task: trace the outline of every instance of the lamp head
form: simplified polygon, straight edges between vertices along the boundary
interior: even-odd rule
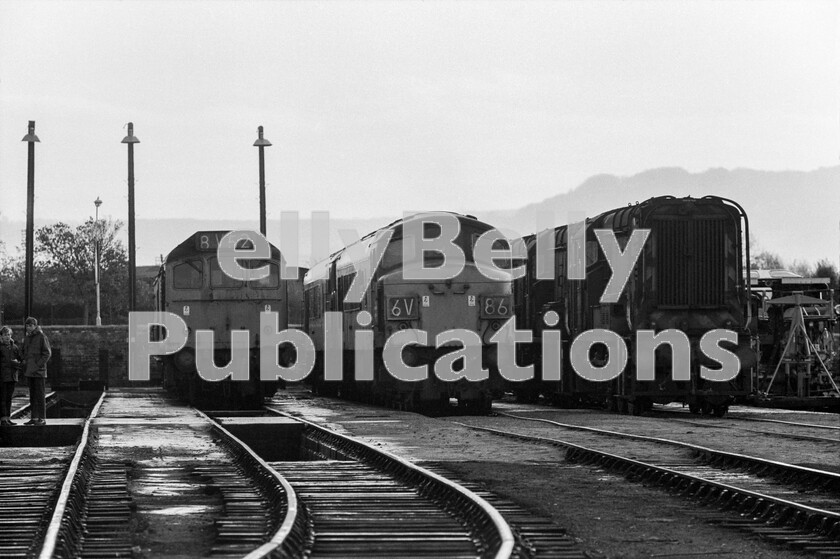
[[[28,133],[23,137],[22,141],[29,142],[29,143],[36,142],[40,142],[39,138],[35,134],[35,121],[28,121]]]
[[[140,140],[133,135],[133,123],[129,122],[127,125],[128,129],[128,136],[124,137],[121,143],[132,144],[136,143],[140,143]]]
[[[272,146],[271,142],[263,138],[263,126],[258,126],[258,138],[253,145],[257,147],[263,147]]]

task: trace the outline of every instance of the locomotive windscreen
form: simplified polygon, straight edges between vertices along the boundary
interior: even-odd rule
[[[726,258],[728,253],[726,239],[726,220],[722,217],[679,219],[656,218],[652,220],[653,239],[655,243],[657,305],[662,306],[685,307],[720,307],[725,305],[727,288]]]
[[[463,250],[465,262],[470,263],[474,261],[473,249],[476,241],[481,235],[492,228],[488,226],[477,227],[461,223],[459,233],[453,243]],[[403,245],[404,239],[401,229],[392,237],[378,268],[383,271],[387,271],[400,267],[404,264]],[[425,250],[423,254],[423,266],[427,268],[434,268],[444,263],[443,254],[433,250]],[[440,226],[432,221],[424,223],[423,238],[428,239],[437,238],[441,233]],[[502,250],[508,248],[508,241],[498,238],[491,247],[495,250]],[[413,239],[409,236],[410,255],[420,253],[413,243]],[[494,259],[495,263],[501,268],[510,267],[509,263],[501,263]]]

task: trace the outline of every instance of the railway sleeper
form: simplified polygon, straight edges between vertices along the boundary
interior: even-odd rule
[[[482,497],[499,511],[509,523],[517,541],[512,557],[520,559],[540,558],[551,559],[581,559],[587,556],[568,534],[566,530],[546,519],[538,517],[515,503],[492,493],[479,483],[463,481],[446,468],[445,464],[433,462],[421,464],[426,468],[458,483]]]
[[[654,474],[649,470],[635,465],[623,468],[613,458],[605,458],[599,462],[606,469],[618,470],[631,480],[642,479],[676,491],[683,496],[704,506],[714,507],[726,513],[740,513],[743,519],[734,523],[731,518],[725,521],[729,524],[747,527],[751,530],[761,528],[764,535],[773,533],[805,541],[825,541],[831,549],[835,549],[832,542],[840,540],[840,522],[817,514],[811,514],[794,507],[761,499],[697,480],[676,481],[679,475],[670,473]],[[584,451],[570,449],[567,459],[581,463],[595,463],[594,458]]]

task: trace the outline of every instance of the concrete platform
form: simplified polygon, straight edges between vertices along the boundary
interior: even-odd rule
[[[81,436],[85,420],[76,418],[64,419],[56,419],[48,418],[45,426],[33,426],[23,425],[23,420],[14,426],[0,426],[0,447],[39,447],[64,446],[76,444]]]
[[[292,461],[299,460],[303,424],[290,418],[282,417],[216,417],[222,426],[253,449],[259,456],[268,461]]]

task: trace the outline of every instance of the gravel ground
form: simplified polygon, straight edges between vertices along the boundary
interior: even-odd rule
[[[779,424],[689,416],[685,418],[624,416],[591,410],[563,410],[541,406],[494,403],[494,410],[521,416],[545,419],[566,424],[584,426],[675,440],[735,453],[745,454],[803,466],[840,472],[840,431],[818,429],[808,430],[797,427],[785,427]],[[482,426],[518,431],[524,427],[529,426],[543,436],[551,436],[551,426],[545,423],[524,421],[501,416],[481,418]],[[787,432],[831,439],[835,442],[788,438],[764,433],[758,431]],[[840,420],[837,415],[828,419]]]
[[[550,519],[576,539],[583,550],[593,557],[627,558],[632,557],[731,557],[786,558],[800,555],[745,533],[715,526],[703,519],[708,512],[657,489],[631,483],[597,468],[566,463],[562,451],[536,444],[511,440],[452,424],[467,417],[434,418],[354,403],[313,397],[303,388],[279,391],[273,402],[276,408],[376,444],[381,448],[418,463],[431,462],[442,465],[460,479],[480,482],[493,492],[510,499],[540,516]],[[670,428],[670,438],[683,438],[686,425]],[[730,430],[716,429],[714,443],[728,439]],[[781,439],[773,442],[777,449],[785,445],[795,448],[799,441]],[[654,418],[631,418],[651,427],[663,422]],[[495,420],[491,417],[473,418],[469,421],[487,424]],[[525,433],[536,423],[522,421],[521,431]],[[748,454],[753,445],[744,440],[742,450]],[[620,416],[612,416],[612,421],[621,421]]]

